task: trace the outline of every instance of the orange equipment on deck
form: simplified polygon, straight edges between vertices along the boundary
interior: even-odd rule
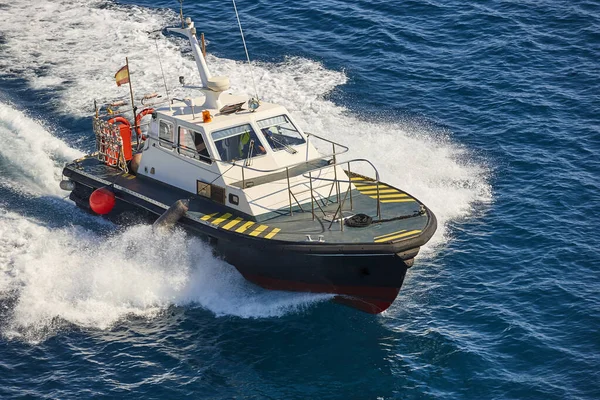
[[[132,156],[132,143],[131,139],[132,135],[132,131],[130,123],[126,118],[119,116],[108,120],[108,123],[112,124],[119,123],[119,129],[123,144],[123,155],[125,160],[127,161],[131,160]]]
[[[135,129],[139,139],[144,140],[146,140],[146,137],[142,134],[141,127],[141,121],[144,116],[147,115],[154,113],[154,109],[152,108],[146,108],[139,113],[137,114],[136,119]]]

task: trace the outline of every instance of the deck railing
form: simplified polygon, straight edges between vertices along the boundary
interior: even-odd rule
[[[332,182],[332,191],[334,186],[336,187],[336,198],[339,205],[330,222],[329,228],[330,230],[339,213],[340,229],[343,231],[344,224],[343,209],[345,203],[349,195],[350,206],[350,210],[353,210],[352,188],[352,179],[353,175],[360,176],[369,179],[375,183],[376,187],[376,214],[378,219],[381,219],[380,192],[379,187],[380,179],[378,170],[368,159],[353,159],[352,160],[329,164],[329,165],[314,169],[302,175],[309,180],[311,195],[311,208],[313,221],[315,217],[314,210],[314,204],[316,203],[325,216],[325,213],[313,195],[312,186],[313,180]],[[338,179],[336,172],[334,179],[330,179],[321,177],[313,177],[312,174],[323,169],[334,167],[334,171],[337,171],[337,166],[347,166],[348,169],[345,171],[349,180]],[[375,179],[369,178],[362,175],[352,173],[351,163],[367,163],[373,170],[375,175]],[[341,194],[340,191],[340,182],[345,182],[348,184],[343,198],[340,203]],[[327,200],[331,197],[331,192]]]
[[[321,202],[325,208],[330,202],[338,205],[329,225],[331,229],[339,213],[340,226],[342,231],[344,226],[342,209],[348,199],[350,203],[350,210],[353,210],[352,185],[352,176],[357,174],[352,173],[352,164],[361,163],[367,163],[374,171],[375,179],[366,177],[375,183],[377,196],[376,209],[377,218],[381,219],[379,180],[379,173],[375,166],[367,159],[354,159],[347,161],[338,162],[337,157],[348,152],[350,148],[341,144],[311,133],[305,132],[307,139],[307,147],[311,140],[319,140],[331,145],[331,153],[321,154],[317,157],[286,166],[273,169],[263,169],[251,167],[251,159],[228,161],[203,156],[203,160],[231,166],[225,172],[206,170],[217,176],[215,180],[222,176],[234,167],[241,169],[242,189],[247,188],[246,171],[252,171],[263,175],[285,173],[287,185],[289,208],[289,214],[293,215],[294,201],[300,210],[305,211],[300,202],[293,193],[290,178],[290,171],[296,168],[323,160],[329,160],[328,164],[303,171],[300,176],[308,179],[311,203],[311,209],[312,219],[315,220],[315,204],[325,217],[326,213],[319,203],[315,195],[314,181],[331,182],[329,193]],[[100,151],[105,147],[105,140],[101,140],[100,133],[110,131],[117,141],[121,138],[115,125],[106,123],[102,118],[94,117],[94,131],[96,132],[98,156],[101,161],[106,161],[108,155],[112,156],[115,152]],[[333,179],[313,175],[323,170],[333,168]],[[118,161],[122,160],[122,143],[111,143],[116,150]],[[338,175],[338,166],[347,167],[346,173],[349,179],[341,179]],[[347,183],[347,187],[344,193],[339,189],[342,182]],[[122,169],[127,168],[125,162],[119,162],[118,167]],[[335,188],[335,201],[331,200]],[[320,189],[324,186],[319,186],[315,189]]]
[[[324,215],[326,215],[315,196],[313,181],[323,181],[332,183],[328,196],[324,199],[324,207],[329,202],[335,189],[335,203],[339,204],[329,226],[330,229],[339,213],[340,216],[340,229],[343,230],[343,216],[342,211],[348,197],[350,202],[350,209],[353,210],[352,185],[352,164],[361,163],[367,163],[373,170],[375,175],[375,179],[369,178],[376,184],[376,214],[378,219],[381,219],[380,196],[379,184],[380,182],[379,172],[372,162],[366,159],[354,159],[347,161],[337,162],[337,157],[349,151],[348,147],[317,135],[305,132],[307,136],[307,146],[312,137],[330,144],[332,149],[331,153],[326,154],[322,154],[318,157],[310,160],[300,162],[287,166],[269,170],[254,168],[248,165],[247,160],[240,160],[232,162],[213,159],[213,161],[241,168],[242,180],[242,188],[246,188],[246,170],[257,172],[263,174],[275,174],[285,171],[285,176],[287,184],[289,210],[289,214],[293,216],[294,201],[303,213],[304,210],[301,204],[293,193],[290,180],[290,170],[303,165],[307,165],[316,161],[331,158],[330,162],[326,165],[310,169],[301,175],[309,180],[309,187],[311,202],[311,212],[313,220],[315,219],[315,203]],[[333,168],[334,177],[332,179],[321,177],[315,177],[314,174],[323,170]],[[345,166],[348,179],[342,179],[338,177],[338,166]],[[340,191],[340,185],[341,181],[347,183],[347,188],[344,194]],[[237,163],[243,161],[242,165]]]
[[[335,164],[337,156],[345,153],[349,151],[348,147],[341,144],[322,137],[311,133],[305,132],[307,139],[307,147],[310,142],[311,137],[312,137],[325,142],[331,144],[333,152],[325,154],[320,154],[319,156],[312,159],[303,161],[283,167],[267,170],[263,169],[254,168],[248,165],[248,159],[243,160],[227,161],[219,160],[211,158],[213,161],[224,164],[228,164],[232,166],[241,167],[242,175],[242,187],[246,188],[245,175],[244,171],[247,170],[257,172],[264,174],[272,174],[285,171],[287,176],[289,174],[289,170],[300,166],[309,164],[313,162],[325,159],[332,157]],[[342,151],[337,151],[336,147],[342,149]],[[237,163],[241,161],[242,165]]]
[[[114,166],[127,173],[128,169],[126,161],[124,157],[123,148],[123,143],[119,128],[114,124],[110,124],[99,118],[93,118],[93,129],[96,140],[96,153],[98,160],[108,165]]]
[[[293,216],[294,201],[302,212],[306,212],[292,190],[290,170],[322,160],[330,159],[327,165],[312,168],[301,173],[303,177],[308,179],[311,202],[311,213],[314,221],[315,215],[315,203],[324,216],[326,213],[316,199],[313,181],[320,181],[331,182],[329,193],[322,202],[324,207],[330,202],[335,188],[335,203],[339,204],[330,224],[330,229],[339,213],[340,216],[340,226],[343,231],[343,218],[342,211],[344,205],[349,196],[350,210],[354,209],[352,195],[351,165],[359,162],[366,163],[373,169],[376,179],[370,178],[376,185],[377,199],[376,210],[377,218],[381,218],[379,183],[379,173],[375,166],[367,159],[354,159],[337,163],[337,157],[348,152],[349,147],[314,134],[305,132],[308,144],[312,138],[320,140],[331,145],[331,153],[321,154],[317,157],[286,166],[273,169],[262,169],[252,167],[248,159],[232,161],[226,161],[210,157],[202,157],[213,162],[228,165],[229,169],[222,172],[206,170],[217,176],[214,180],[222,176],[233,168],[241,168],[242,189],[247,188],[247,171],[252,171],[264,176],[270,174],[284,173],[287,185],[289,214]],[[333,168],[334,179],[313,176],[317,172]],[[338,166],[347,166],[348,179],[338,179]],[[346,193],[341,193],[340,186],[341,181],[348,183]],[[315,189],[323,188],[320,186]]]

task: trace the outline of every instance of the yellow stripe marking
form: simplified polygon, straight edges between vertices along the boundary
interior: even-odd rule
[[[213,217],[219,213],[211,213],[213,214],[208,214],[203,216],[201,219],[201,220],[206,221],[210,220]]]
[[[240,233],[244,233],[247,229],[253,225],[254,225],[254,222],[249,222],[251,221],[247,222],[240,227],[236,229],[236,232]]]
[[[395,194],[380,194],[379,198],[384,199],[403,198],[405,198],[409,196],[406,194],[401,193],[397,193]],[[374,196],[375,198],[378,196]]]
[[[377,189],[377,185],[362,186],[358,185],[357,184],[357,188],[359,191],[368,190],[372,190]],[[385,189],[391,189],[390,187],[382,184],[378,186],[380,190]]]
[[[269,227],[266,225],[261,225],[258,227],[252,232],[248,235],[255,237],[259,235],[265,230]]]
[[[421,232],[421,230],[415,230],[407,232],[406,232],[393,236],[375,240],[374,241],[379,243],[389,241],[393,241],[393,240],[417,234]]]
[[[409,202],[416,202],[416,200],[411,198],[404,198],[402,199],[396,199],[380,200],[381,203],[392,203]],[[371,197],[375,199],[377,198],[375,197]]]
[[[217,225],[224,221],[228,219],[233,215],[229,213],[225,213],[227,214],[223,214],[221,217],[217,218],[210,223]]]
[[[273,228],[265,237],[266,239],[270,239],[274,237],[281,229],[277,228]]]
[[[242,222],[242,218],[238,217],[232,221],[223,226],[222,228],[228,230],[239,223],[241,220]]]
[[[391,193],[401,193],[396,189],[391,188],[389,188],[384,189],[380,189],[379,192],[380,194]],[[372,195],[377,194],[377,190],[358,190],[363,194],[368,195]]]
[[[401,230],[399,231],[393,232],[383,235],[379,235],[381,236],[374,237],[374,240],[376,240],[384,238],[388,236],[393,236],[393,235],[401,233],[407,231],[405,230]]]

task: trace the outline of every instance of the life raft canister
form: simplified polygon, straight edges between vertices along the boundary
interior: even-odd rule
[[[120,133],[123,143],[123,154],[126,161],[131,160],[132,156],[132,146],[131,137],[132,135],[130,123],[126,118],[119,116],[106,121],[111,124],[119,123],[119,129]]]
[[[154,108],[146,108],[139,113],[137,114],[135,124],[136,133],[141,140],[146,140],[147,138],[146,136],[142,135],[141,126],[141,121],[143,117],[154,112]]]

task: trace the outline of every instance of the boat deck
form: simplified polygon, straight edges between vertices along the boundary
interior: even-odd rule
[[[179,199],[189,199],[190,203],[186,218],[223,232],[270,240],[298,243],[310,241],[334,244],[362,244],[393,243],[415,238],[424,234],[435,217],[416,199],[404,191],[383,183],[379,183],[379,194],[382,223],[377,219],[377,185],[365,177],[355,176],[351,178],[356,188],[349,192],[340,194],[342,201],[346,196],[343,209],[344,218],[361,213],[373,217],[373,223],[365,227],[341,226],[339,213],[332,224],[332,218],[338,209],[335,193],[329,203],[318,202],[302,204],[303,210],[296,206],[290,216],[289,209],[271,213],[259,221],[254,218],[208,199],[145,177],[138,177],[105,165],[93,157],[87,156],[65,166],[65,175],[78,174],[96,182],[97,187],[111,185],[118,191],[134,197],[151,206],[146,208],[155,213],[161,213]],[[427,232],[427,241],[432,233]]]

